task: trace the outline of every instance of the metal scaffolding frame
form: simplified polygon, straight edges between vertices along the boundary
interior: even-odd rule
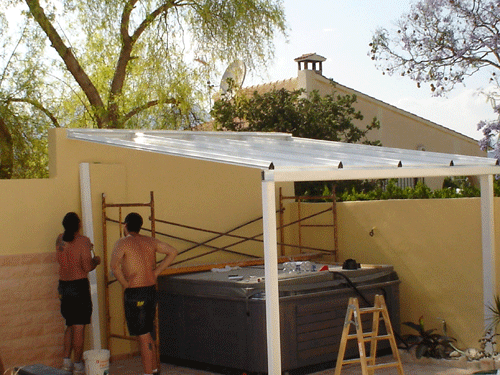
[[[110,285],[117,281],[116,279],[110,280],[109,276],[108,265],[108,242],[107,223],[110,222],[118,223],[119,227],[119,234],[121,238],[123,234],[123,227],[122,208],[143,207],[150,207],[150,214],[151,228],[150,230],[152,238],[156,236],[155,226],[154,194],[151,190],[150,195],[150,203],[115,203],[111,204],[106,202],[105,194],[102,194],[102,213],[103,247],[103,260],[106,268],[104,272],[105,298],[106,333],[106,338],[110,351],[111,349],[111,339],[120,339],[124,340],[137,341],[137,338],[126,334],[126,325],[124,321],[124,334],[111,333],[110,295]],[[156,357],[158,365],[160,363],[159,358],[159,336],[158,311],[156,311],[155,318],[155,324]],[[118,220],[111,219],[107,214],[107,208],[118,208]]]
[[[249,241],[263,244],[262,232],[249,236],[245,236],[234,234],[235,231],[253,223],[262,220],[262,216],[248,221],[229,230],[222,232],[177,223],[156,218],[154,204],[154,194],[151,190],[149,203],[108,203],[103,193],[102,198],[103,261],[108,268],[108,223],[118,224],[120,238],[123,234],[123,208],[150,207],[150,217],[151,229],[143,227],[142,231],[150,232],[152,237],[159,235],[189,243],[190,246],[179,252],[179,255],[187,253],[197,248],[206,247],[209,251],[174,262],[162,275],[169,275],[203,271],[228,266],[243,266],[264,265],[263,257],[244,253],[229,249],[233,246]],[[306,199],[317,200],[321,197],[282,196],[280,188],[280,209],[275,212],[280,215],[280,223],[279,228],[282,240],[277,244],[281,246],[282,251],[278,259],[278,263],[294,260],[309,260],[320,256],[325,253],[334,255],[337,261],[337,245],[336,204],[335,194],[332,198],[332,206],[308,216],[302,217],[299,210],[299,216],[297,220],[284,224],[283,211],[284,213],[283,201],[289,199],[296,199],[299,203]],[[334,227],[334,250],[316,248],[302,245],[302,235],[299,233],[299,245],[284,242],[284,229],[298,223],[300,232],[302,227]],[[128,336],[125,321],[123,326],[124,334],[111,332],[110,292],[110,286],[118,280],[114,279],[110,280],[110,271],[106,269],[104,273],[105,295],[106,339],[110,350],[112,339],[118,339],[136,341],[136,337]],[[227,252],[252,258],[253,259],[232,262],[216,263],[185,266],[179,266],[184,263],[219,251]],[[214,236],[201,242],[193,241],[189,239],[162,232],[156,231],[156,222],[171,226],[190,229],[201,232],[213,234]],[[333,215],[333,224],[319,225],[312,225],[302,224],[302,222],[330,211]],[[235,238],[235,242],[221,248],[211,245],[210,242],[223,237]],[[159,326],[157,312],[155,321],[157,356],[159,362]],[[282,250],[286,247],[299,249],[299,253],[286,256]],[[118,218],[109,217],[107,211],[112,208],[118,208]],[[304,250],[314,251],[317,253],[304,253]]]
[[[280,207],[279,211],[280,215],[279,219],[280,239],[280,255],[284,255],[286,246],[291,246],[299,248],[299,253],[302,254],[302,249],[310,250],[314,250],[328,253],[334,256],[334,261],[338,263],[338,232],[337,219],[336,198],[335,187],[333,187],[331,196],[284,196],[282,193],[282,189],[280,186],[279,193],[279,203]],[[334,245],[333,250],[321,249],[304,246],[302,244],[302,228],[306,227],[318,228],[323,227],[333,227],[333,233]],[[303,201],[324,201],[329,198],[331,201],[331,207],[320,211],[305,217],[302,216],[301,205]],[[283,201],[285,200],[295,200],[297,203],[297,210],[298,216],[297,220],[286,224],[284,224],[284,219],[283,215],[284,211]],[[285,244],[285,235],[284,228],[293,224],[298,224],[298,245]],[[332,213],[332,224],[303,224],[303,222],[314,217],[315,217],[331,211]]]

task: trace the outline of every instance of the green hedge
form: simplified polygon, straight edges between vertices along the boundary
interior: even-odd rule
[[[356,201],[377,200],[400,199],[467,198],[480,196],[480,188],[473,185],[469,179],[465,177],[449,177],[444,179],[443,188],[436,190],[432,190],[424,183],[420,181],[413,187],[399,187],[397,179],[384,180],[358,181],[340,181],[335,186],[330,182],[318,182],[296,183],[296,194],[300,196],[324,197],[324,201],[331,201],[332,189],[336,190],[337,201]],[[494,179],[494,195],[500,198],[500,180]]]
[[[397,185],[397,179],[390,179],[386,186],[379,185],[372,190],[364,191],[358,191],[354,186],[352,189],[339,192],[337,197],[339,201],[381,200],[396,199],[421,199],[444,198],[453,198],[476,197],[480,197],[480,189],[465,181],[459,184],[445,182],[444,187],[441,189],[432,191],[428,186],[421,182],[417,182],[416,187],[410,187],[402,188]],[[500,192],[499,184],[495,182],[495,193]]]

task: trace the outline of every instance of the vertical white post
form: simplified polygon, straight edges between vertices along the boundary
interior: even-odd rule
[[[274,181],[262,181],[262,188],[263,223],[264,243],[265,281],[266,305],[266,324],[267,338],[268,372],[269,375],[281,375],[281,354],[280,331],[279,302],[278,273],[277,248],[276,219],[275,185]]]
[[[93,217],[91,195],[91,188],[89,163],[80,163],[80,186],[81,194],[82,216],[82,222],[83,234],[88,237],[94,244]],[[100,321],[98,295],[96,269],[89,273],[89,279],[91,291],[91,296],[93,307],[93,312],[91,321],[93,349],[101,349],[101,344]]]
[[[481,208],[482,230],[482,249],[483,271],[483,290],[484,312],[484,327],[488,325],[487,319],[489,318],[490,314],[488,306],[493,306],[493,298],[496,293],[495,235],[494,230],[494,205],[493,182],[493,175],[480,175],[481,195]]]

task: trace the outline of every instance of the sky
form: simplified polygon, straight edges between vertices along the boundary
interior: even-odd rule
[[[487,88],[487,79],[485,74],[480,78],[470,78],[465,81],[465,86],[459,85],[445,97],[432,97],[427,85],[417,88],[415,82],[406,77],[382,75],[368,55],[371,38],[375,30],[380,27],[393,29],[400,16],[410,11],[411,0],[283,0],[287,22],[289,29],[287,41],[282,37],[275,39],[275,59],[266,72],[260,75],[247,74],[243,87],[296,77],[297,73],[297,64],[293,59],[307,53],[316,53],[328,59],[323,63],[323,75],[341,84],[468,136],[478,140],[483,136],[477,129],[477,123],[482,120],[492,120],[496,118],[489,103],[479,90]]]
[[[478,140],[483,136],[476,128],[480,120],[492,120],[496,118],[486,97],[478,92],[482,89],[487,89],[487,74],[466,79],[465,85],[459,85],[445,97],[433,97],[425,83],[418,89],[415,82],[406,77],[384,75],[378,70],[368,54],[370,41],[375,30],[380,27],[391,29],[395,28],[395,24],[402,14],[409,12],[412,0],[283,0],[288,29],[288,38],[281,37],[275,38],[275,58],[266,71],[256,75],[248,71],[243,87],[297,77],[297,64],[293,59],[307,53],[316,53],[328,59],[323,63],[323,75],[343,85]]]

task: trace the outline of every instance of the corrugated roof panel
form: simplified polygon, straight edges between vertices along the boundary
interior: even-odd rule
[[[390,174],[397,169],[408,171],[408,176],[445,175],[455,175],[460,171],[474,171],[473,167],[483,167],[473,174],[500,173],[500,167],[496,166],[496,160],[480,157],[401,149],[298,138],[288,134],[278,133],[227,132],[157,131],[80,129],[68,129],[67,134],[69,138],[165,154],[268,170],[272,167],[276,172],[281,171],[276,175],[292,174],[298,178],[301,173],[306,179],[306,170],[315,171],[317,179],[323,170],[329,171],[328,176],[335,171],[335,176],[342,172],[342,179],[359,177],[363,170],[370,171],[369,175]],[[374,169],[387,171],[374,173]],[[460,166],[466,169],[451,168]],[[399,170],[398,175],[405,174]]]

